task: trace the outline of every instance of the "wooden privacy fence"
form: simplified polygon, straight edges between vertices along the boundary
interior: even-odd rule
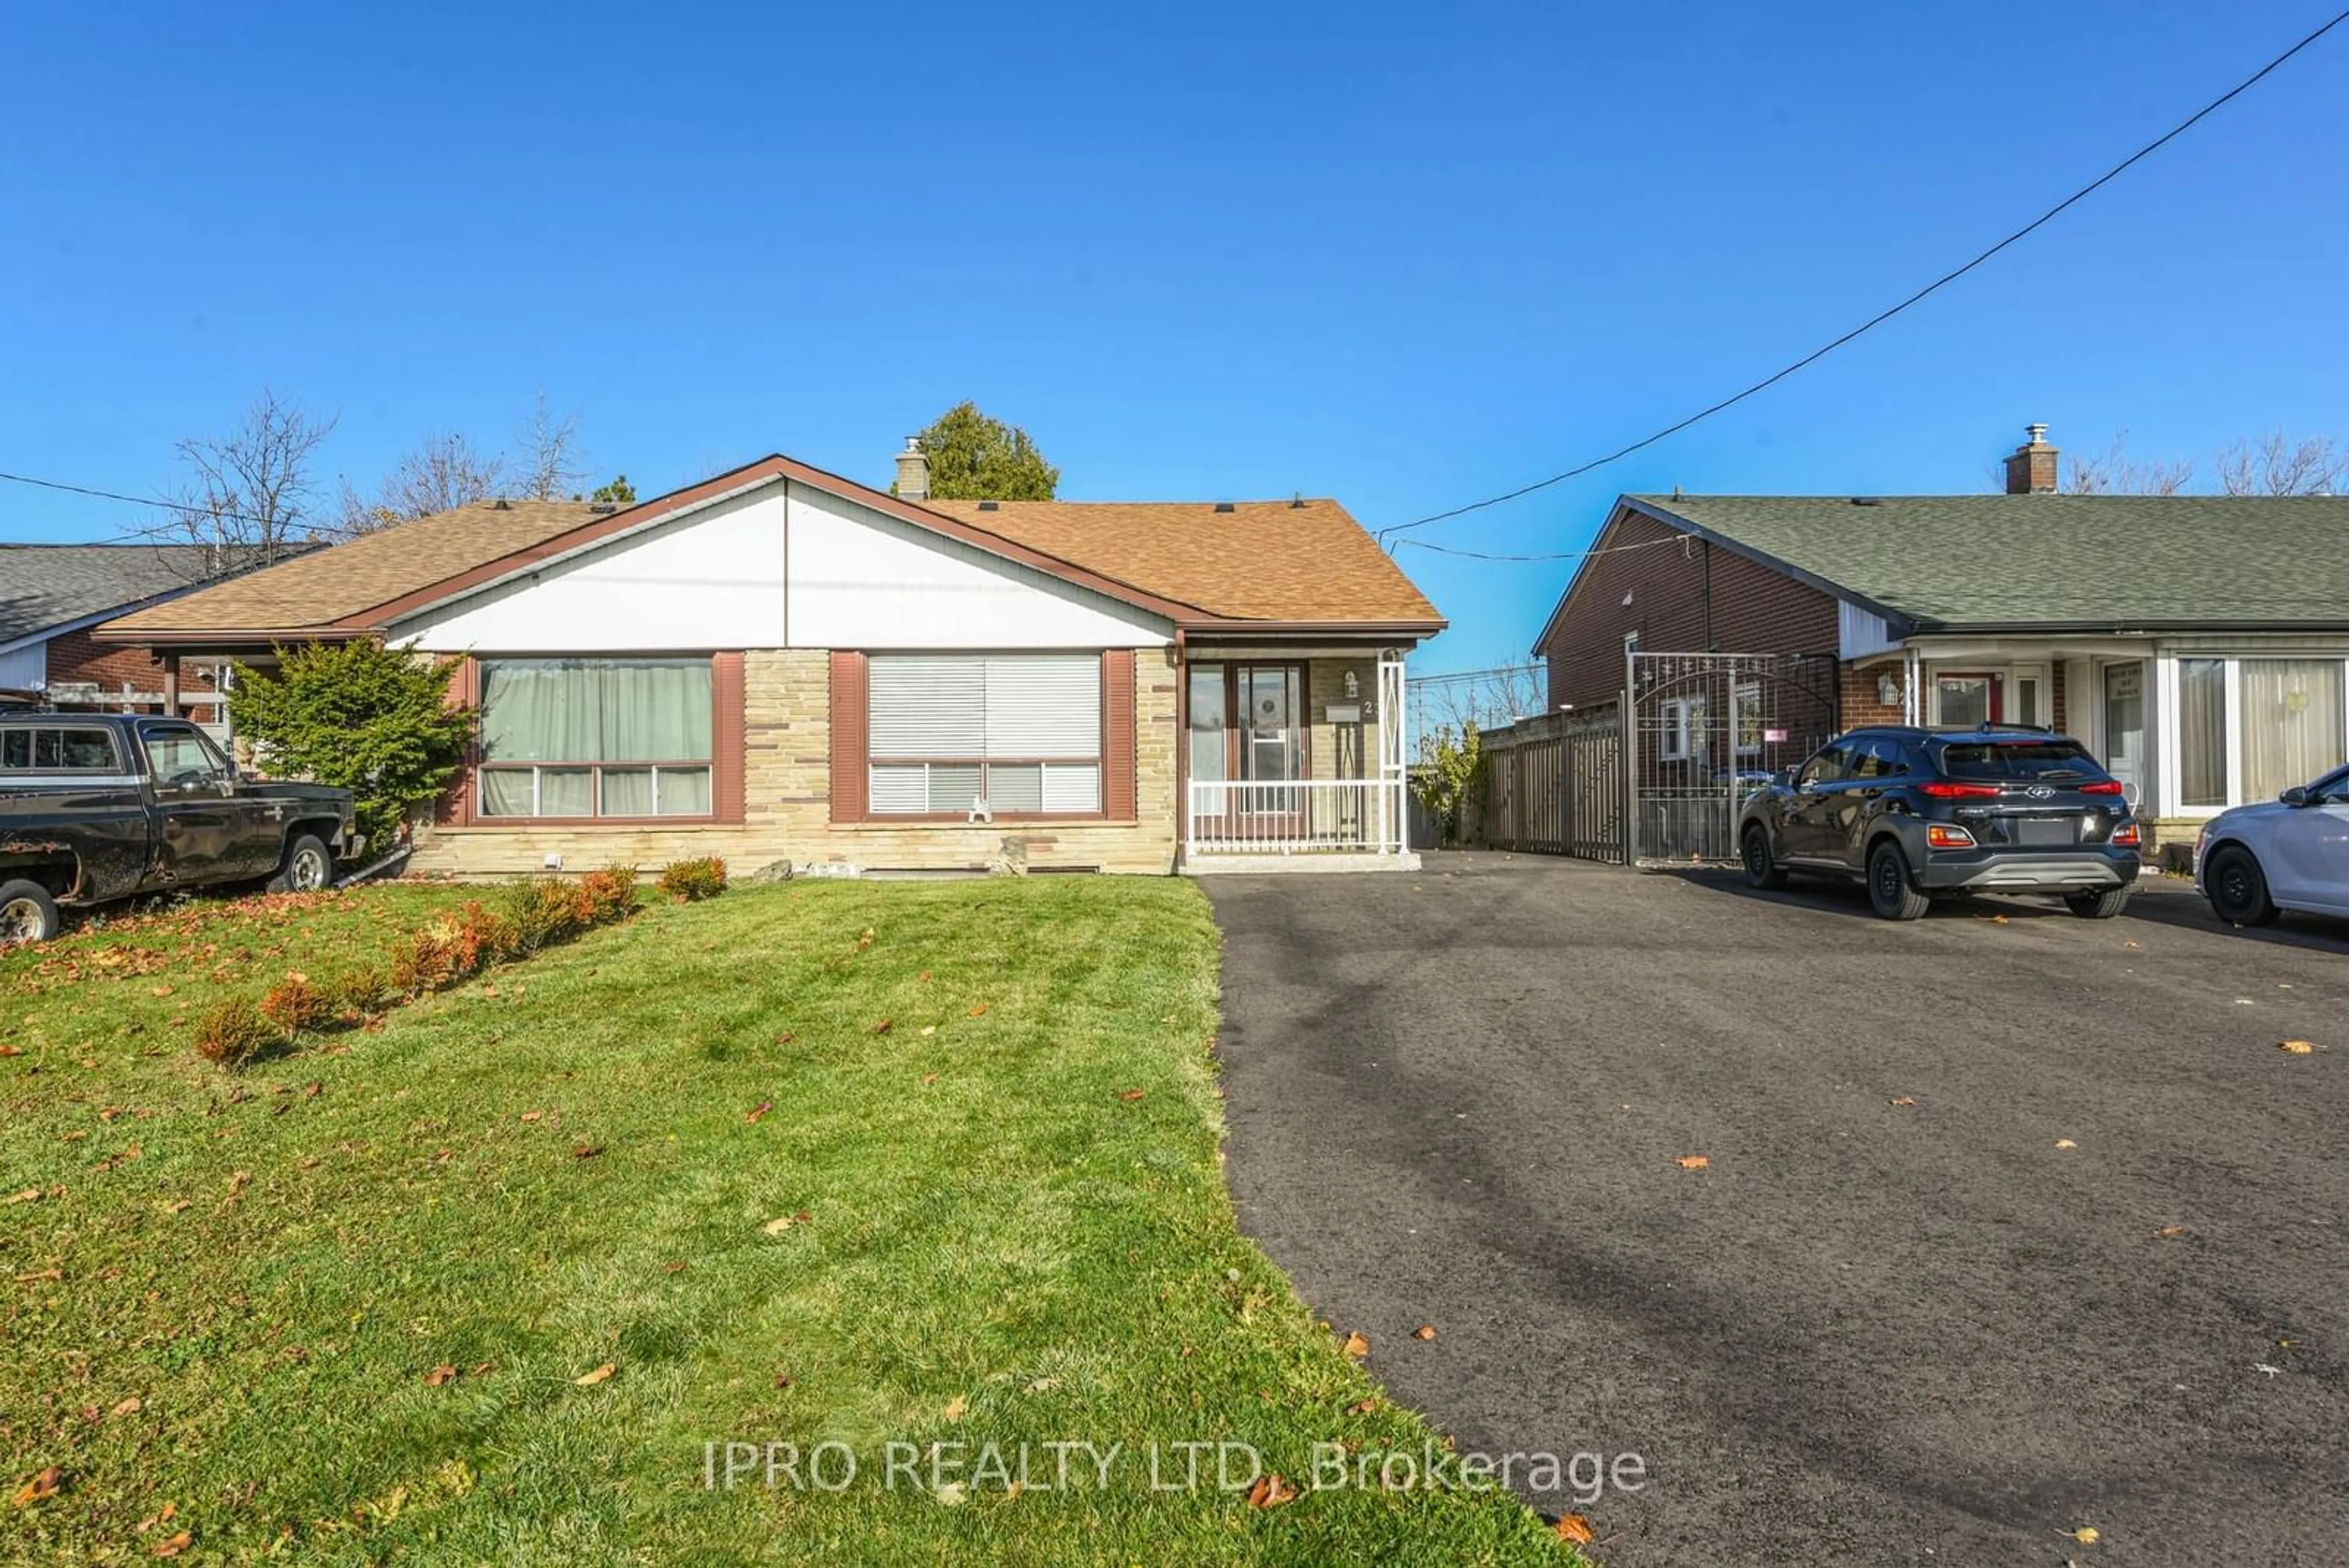
[[[1585,711],[1540,716],[1484,732],[1485,787],[1467,829],[1470,841],[1493,849],[1568,856],[1620,864],[1626,860],[1625,826],[1627,781],[1621,718],[1613,702]]]

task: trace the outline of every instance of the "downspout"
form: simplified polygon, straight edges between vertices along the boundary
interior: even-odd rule
[[[1717,651],[1717,645],[1713,635],[1710,573],[1711,542],[1708,538],[1702,541],[1702,587],[1704,646],[1707,652]]]

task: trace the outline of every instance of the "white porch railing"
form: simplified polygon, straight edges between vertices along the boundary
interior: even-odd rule
[[[1189,853],[1194,856],[1233,854],[1276,855],[1323,852],[1401,853],[1404,850],[1403,783],[1397,778],[1371,780],[1256,781],[1191,781],[1186,819]]]

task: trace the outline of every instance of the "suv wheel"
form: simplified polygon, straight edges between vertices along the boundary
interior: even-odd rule
[[[2262,926],[2274,922],[2280,912],[2271,898],[2265,878],[2254,855],[2239,845],[2229,845],[2214,853],[2203,877],[2209,899],[2217,917],[2237,926]]]
[[[2131,890],[2125,887],[2066,895],[2064,901],[2071,913],[2084,918],[2099,919],[2116,918],[2123,912],[2129,899]]]
[[[1787,872],[1774,861],[1767,828],[1756,822],[1747,827],[1743,842],[1743,861],[1745,878],[1751,888],[1767,890],[1783,888],[1788,881]]]
[[[45,888],[27,879],[0,881],[0,948],[16,944],[49,940],[58,934],[61,924],[59,912],[54,898]]]
[[[301,834],[292,841],[280,871],[268,882],[267,890],[271,892],[308,892],[323,890],[332,879],[332,858],[325,844],[314,835]]]
[[[1913,920],[1924,915],[1930,904],[1928,897],[1912,887],[1905,857],[1897,843],[1889,839],[1880,840],[1869,856],[1868,866],[1868,887],[1871,903],[1878,916],[1894,920]]]

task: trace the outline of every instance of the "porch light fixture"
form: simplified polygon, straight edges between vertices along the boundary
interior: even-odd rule
[[[1880,703],[1888,707],[1900,704],[1903,700],[1903,690],[1899,678],[1889,672],[1878,675],[1878,692]]]
[[[1344,696],[1350,701],[1360,697],[1360,683],[1357,672],[1350,669],[1344,670],[1342,681]]]

